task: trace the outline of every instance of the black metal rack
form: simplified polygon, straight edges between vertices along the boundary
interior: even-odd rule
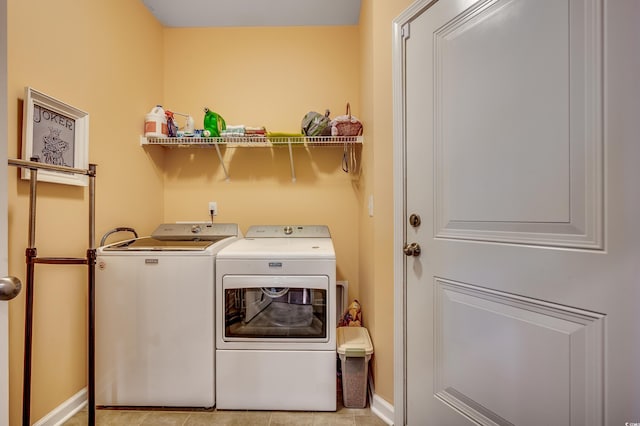
[[[58,166],[32,161],[9,159],[8,164],[13,166],[30,169],[29,229],[28,238],[28,246],[25,253],[26,257],[27,273],[25,293],[25,326],[23,388],[23,426],[30,426],[31,387],[32,344],[33,308],[34,276],[36,264],[79,265],[87,265],[88,273],[88,414],[88,425],[95,426],[95,268],[96,258],[95,235],[95,186],[96,164],[90,164],[88,169],[80,169],[63,166]],[[47,170],[85,175],[89,176],[89,247],[84,258],[46,257],[38,257],[35,245],[37,180],[37,170]]]

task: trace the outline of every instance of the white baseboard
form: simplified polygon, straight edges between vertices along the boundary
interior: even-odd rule
[[[65,401],[45,416],[36,422],[33,426],[58,426],[62,425],[79,411],[84,408],[87,403],[87,388],[84,388]],[[369,402],[371,412],[382,420],[387,424],[392,426],[394,417],[394,406],[381,397],[375,394],[374,386],[371,374],[369,374],[368,386]]]
[[[378,417],[388,425],[392,426],[395,423],[393,422],[394,416],[394,406],[381,397],[375,394],[373,379],[371,374],[371,370],[369,370],[368,391],[370,409],[372,413]]]
[[[34,424],[34,426],[58,426],[63,424],[83,408],[87,403],[87,388],[84,388],[65,401]]]

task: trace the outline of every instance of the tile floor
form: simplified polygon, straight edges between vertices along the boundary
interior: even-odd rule
[[[102,409],[96,410],[96,424],[100,426],[104,425],[115,426],[188,426],[223,425],[254,426],[269,426],[290,425],[301,426],[305,425],[368,426],[386,426],[386,423],[372,413],[368,407],[363,409],[344,408],[339,394],[337,412],[325,412],[243,411],[214,410],[208,411],[175,411],[155,410],[151,411],[135,410],[110,410]],[[87,408],[79,412],[63,425],[67,426],[87,426]]]

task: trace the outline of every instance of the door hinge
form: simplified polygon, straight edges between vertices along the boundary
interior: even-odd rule
[[[404,40],[408,39],[410,36],[410,25],[411,24],[407,23],[403,25],[401,29],[401,35]]]

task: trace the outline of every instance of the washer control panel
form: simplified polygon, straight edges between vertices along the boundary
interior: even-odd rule
[[[239,236],[239,229],[237,224],[211,223],[166,223],[158,226],[154,231],[151,236],[156,239],[161,240],[217,240],[222,237],[233,236]]]

